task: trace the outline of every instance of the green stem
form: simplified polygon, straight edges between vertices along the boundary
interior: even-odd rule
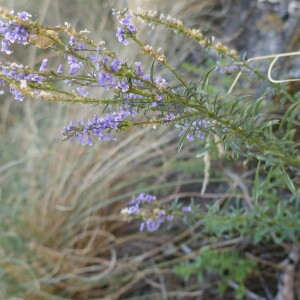
[[[158,61],[162,63],[177,79],[185,88],[188,88],[188,85],[172,67],[171,64],[170,66],[166,60],[161,61],[156,59]],[[144,48],[145,46],[141,41],[137,39],[135,35],[131,35],[130,38],[137,43],[140,47],[140,48]],[[156,57],[150,56],[154,58]]]

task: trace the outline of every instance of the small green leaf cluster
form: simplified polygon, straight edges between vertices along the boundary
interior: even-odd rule
[[[218,289],[221,294],[224,294],[229,287],[232,281],[233,281],[237,284],[235,294],[236,292],[236,299],[242,299],[245,295],[245,287],[244,283],[249,275],[255,271],[256,263],[249,259],[241,256],[240,254],[230,251],[222,251],[215,249],[211,249],[207,248],[202,250],[196,258],[192,261],[187,261],[174,267],[174,272],[187,281],[191,276],[195,276],[199,282],[202,282],[204,278],[210,275],[217,275],[218,279],[217,280]]]

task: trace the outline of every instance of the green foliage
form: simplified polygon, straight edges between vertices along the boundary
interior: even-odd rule
[[[300,223],[300,213],[289,207],[286,201],[275,205],[269,201],[262,206],[256,207],[252,210],[248,212],[242,211],[235,209],[230,212],[220,212],[216,213],[211,211],[205,216],[203,220],[205,228],[208,234],[220,238],[223,236],[232,237],[236,237],[238,236],[247,238],[257,244],[263,242],[272,242],[278,244],[284,242],[293,243],[297,241],[299,233]]]
[[[218,276],[218,289],[222,295],[230,285],[230,281],[234,281],[237,285],[236,294],[236,299],[243,299],[245,292],[245,282],[248,276],[253,273],[256,265],[256,263],[249,259],[243,257],[238,253],[231,251],[221,251],[207,248],[209,249],[203,249],[197,257],[191,262],[188,261],[174,267],[174,272],[185,280],[189,280],[192,275],[197,277],[198,281],[202,282],[204,278],[211,273]]]

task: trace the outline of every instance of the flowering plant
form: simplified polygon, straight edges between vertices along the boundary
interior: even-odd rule
[[[134,195],[128,206],[120,211],[127,221],[141,220],[140,231],[157,231],[164,224],[182,220],[187,223],[200,221],[208,236],[216,238],[223,236],[227,238],[246,237],[255,243],[270,241],[277,243],[296,241],[299,236],[299,214],[293,211],[299,204],[299,173],[300,163],[298,134],[299,130],[299,103],[295,94],[289,93],[286,87],[266,76],[262,70],[239,57],[237,52],[212,38],[205,37],[199,30],[186,27],[180,20],[139,10],[132,12],[127,10],[112,12],[120,24],[115,36],[123,46],[136,45],[142,54],[152,60],[152,66],[138,61],[123,60],[116,52],[109,49],[103,41],[97,42],[88,37],[87,32],[78,32],[69,24],[51,27],[42,25],[25,12],[16,14],[0,9],[0,15],[5,20],[0,22],[1,48],[3,55],[12,55],[14,47],[32,45],[64,59],[68,68],[45,57],[37,70],[17,63],[0,62],[0,94],[9,93],[18,101],[24,101],[27,96],[41,100],[76,104],[99,105],[103,106],[103,113],[86,120],[71,121],[62,131],[62,141],[77,141],[83,145],[92,145],[96,139],[102,142],[115,140],[119,132],[135,126],[146,127],[168,126],[173,125],[178,128],[179,151],[186,142],[193,142],[197,147],[195,155],[204,161],[204,175],[200,197],[204,196],[210,181],[213,160],[241,160],[243,165],[251,165],[252,171],[249,185],[252,192],[236,179],[243,193],[221,197],[205,208],[194,202],[183,206],[175,200],[173,207],[159,201],[159,196],[143,193]],[[172,30],[201,47],[214,59],[213,67],[203,66],[203,74],[197,82],[191,81],[169,63],[167,55],[143,41],[139,34],[138,20],[156,26],[161,25]],[[261,82],[267,86],[262,94],[249,96],[234,94],[239,82],[243,88],[246,82],[237,81],[245,73],[246,81]],[[225,74],[236,75],[229,86],[221,82]],[[107,92],[107,98],[96,97],[100,89]],[[158,66],[165,71],[163,76],[157,72]],[[244,276],[251,271],[246,264]],[[282,114],[278,114],[276,109],[280,110],[286,108]],[[232,174],[227,169],[227,175],[232,178]],[[275,96],[281,100],[275,102]],[[213,252],[208,257],[217,255]]]
[[[205,147],[197,155],[207,157],[208,153],[218,152],[220,156],[224,155],[236,157],[242,155],[249,159],[254,157],[268,166],[279,164],[285,175],[287,185],[295,193],[295,188],[286,170],[300,167],[296,144],[291,144],[290,133],[279,132],[280,139],[268,136],[269,131],[279,123],[279,119],[271,119],[267,116],[263,102],[269,92],[256,100],[246,101],[244,97],[229,97],[228,93],[216,95],[209,95],[209,78],[214,70],[220,73],[244,70],[250,72],[259,79],[266,79],[262,73],[239,59],[235,50],[229,50],[227,46],[206,37],[198,30],[185,27],[181,21],[164,15],[158,16],[154,13],[147,13],[139,9],[135,12],[123,11],[113,11],[120,24],[116,34],[118,40],[125,45],[136,43],[142,53],[153,59],[150,73],[146,73],[141,62],[132,63],[118,58],[117,53],[106,48],[103,41],[98,43],[87,37],[84,32],[76,32],[68,23],[64,26],[46,27],[31,19],[31,15],[25,12],[15,14],[1,9],[0,15],[9,22],[0,22],[0,33],[2,37],[2,46],[1,51],[8,55],[13,53],[11,44],[33,45],[43,49],[50,48],[67,59],[68,70],[63,70],[61,63],[54,71],[54,66],[49,66],[49,59],[44,59],[38,70],[14,63],[0,63],[0,77],[3,94],[8,83],[10,92],[16,100],[22,101],[28,96],[50,101],[56,101],[68,103],[98,104],[105,105],[111,112],[102,117],[96,116],[92,119],[72,122],[62,130],[63,140],[72,141],[76,139],[83,145],[91,145],[95,136],[101,141],[116,139],[113,133],[134,126],[154,126],[174,123],[180,130],[180,148],[185,140],[193,141],[197,138]],[[231,65],[222,65],[217,61],[216,66],[208,71],[198,83],[187,82],[168,62],[164,54],[138,39],[138,28],[132,23],[133,18],[170,28],[190,39],[196,41],[205,49],[229,60]],[[283,87],[270,81],[270,89],[277,92],[293,103],[280,124],[281,130],[286,122],[290,127],[293,120],[289,118],[298,106],[294,96],[287,93]],[[164,78],[154,75],[155,62],[169,71],[169,76]],[[110,99],[100,99],[89,94],[95,95],[98,88],[113,92]],[[65,82],[69,87],[69,91],[57,87],[57,82]]]

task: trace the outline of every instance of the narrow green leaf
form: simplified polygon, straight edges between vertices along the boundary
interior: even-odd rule
[[[109,104],[106,104],[103,109],[102,112],[103,113],[107,111],[110,106]]]
[[[186,137],[189,131],[189,129],[187,129],[181,137],[179,141],[178,150],[178,152],[180,152],[184,143]]]
[[[186,89],[184,94],[187,96],[194,90],[195,92],[197,88],[197,85],[190,83],[189,87]]]
[[[154,78],[153,73],[154,75],[154,70],[155,60],[154,60],[151,66],[150,74],[151,82],[154,83]]]
[[[281,169],[286,183],[291,192],[295,195],[297,195],[297,192],[293,182],[285,170],[283,166],[282,165]]]
[[[289,118],[288,129],[290,129],[291,125],[297,114],[297,112],[300,106],[300,102],[297,102],[290,106],[288,110],[286,112],[283,118],[282,119],[280,126],[280,129],[282,129],[285,124],[286,123],[288,118]],[[290,116],[290,118],[288,117]]]
[[[257,204],[259,195],[259,177],[260,165],[261,161],[258,161],[258,163],[255,174],[253,189],[253,198],[255,203]]]
[[[207,146],[200,150],[196,155],[197,158],[199,158],[203,156],[208,152],[209,152],[209,151],[214,145],[215,144],[211,144]]]
[[[208,84],[208,80],[212,72],[215,68],[214,66],[213,68],[208,71],[205,76],[204,76],[202,85],[201,89],[205,91],[207,91]]]
[[[280,120],[274,119],[275,120],[271,120],[267,122],[262,124],[263,125],[259,127],[259,129],[264,130],[268,128],[274,126],[272,125],[276,125],[279,124]]]

